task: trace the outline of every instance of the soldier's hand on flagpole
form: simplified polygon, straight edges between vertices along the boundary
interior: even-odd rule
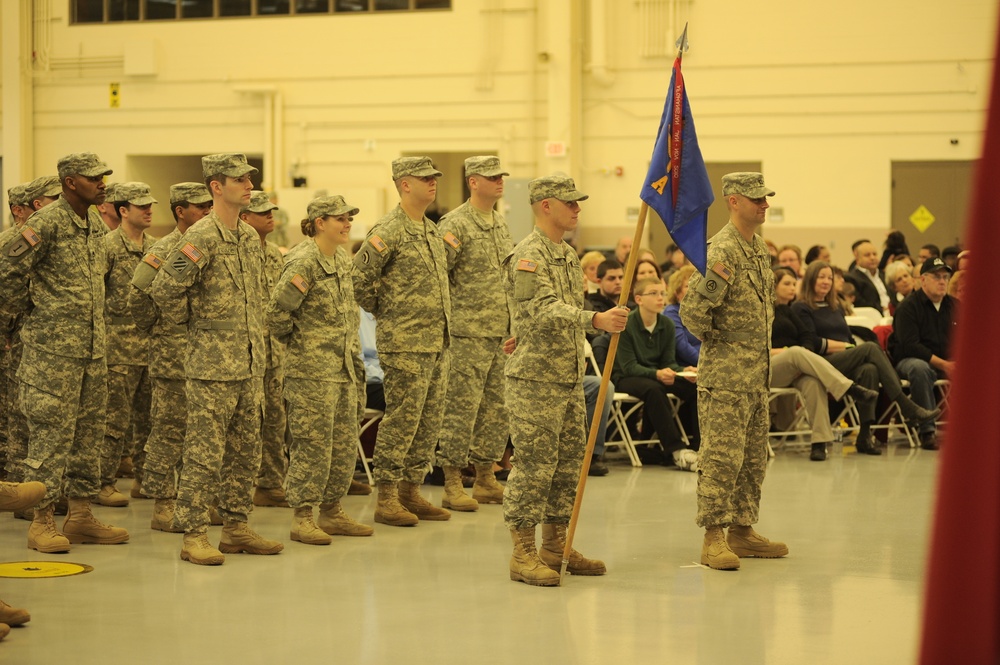
[[[504,342],[503,346],[503,350],[505,354],[509,355],[513,353],[516,347],[516,340],[513,336]]]
[[[594,327],[598,329],[613,333],[621,333],[625,328],[629,312],[628,308],[619,306],[604,312],[596,313],[592,320]]]

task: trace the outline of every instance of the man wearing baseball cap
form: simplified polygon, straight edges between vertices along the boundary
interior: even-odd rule
[[[934,390],[935,381],[949,378],[956,368],[950,352],[951,335],[957,322],[957,300],[946,293],[952,270],[942,258],[932,257],[923,263],[919,279],[921,286],[897,306],[893,322],[894,330],[889,342],[889,350],[900,376],[910,381],[911,400],[925,409],[934,411],[938,405]],[[921,422],[918,428],[921,447],[927,450],[938,450],[935,421],[931,419]]]

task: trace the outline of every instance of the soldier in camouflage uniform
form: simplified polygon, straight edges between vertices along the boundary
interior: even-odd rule
[[[295,510],[290,538],[305,544],[330,545],[331,535],[370,536],[374,529],[350,519],[339,503],[349,488],[357,456],[358,424],[363,413],[365,377],[359,338],[359,309],[354,297],[351,262],[343,246],[350,242],[349,231],[358,209],[346,203],[342,196],[327,196],[311,201],[301,230],[308,238],[291,250],[268,307],[268,328],[288,344],[286,363],[285,396],[291,440],[291,457],[287,481],[287,497]],[[320,508],[318,523],[314,521],[314,509]]]
[[[264,411],[262,429],[262,459],[253,499],[254,505],[288,507],[288,502],[283,488],[288,467],[288,443],[286,439],[286,413],[282,395],[284,380],[283,358],[284,346],[265,324],[264,338],[266,353],[266,368],[264,378]],[[274,227],[274,212],[278,207],[270,201],[266,192],[253,191],[249,205],[240,210],[240,219],[256,230],[260,238],[264,259],[262,270],[264,282],[264,301],[269,301],[284,265],[284,257],[277,245],[266,239]]]
[[[576,228],[581,202],[589,197],[576,189],[573,179],[554,175],[529,181],[528,189],[536,226],[531,234],[519,243],[503,263],[504,280],[513,300],[512,330],[514,347],[506,366],[506,400],[514,449],[513,467],[504,495],[504,517],[515,545],[509,567],[510,579],[544,587],[558,584],[566,531],[571,515],[586,446],[585,403],[582,382],[585,371],[584,342],[586,332],[623,331],[629,310],[617,307],[601,313],[583,310],[583,274],[575,251],[561,238]],[[607,572],[603,561],[589,560],[573,549],[568,569],[572,574],[601,575]],[[542,523],[543,547],[536,551],[535,534],[537,524]]]
[[[185,388],[184,360],[187,350],[187,325],[161,322],[159,313],[148,294],[153,280],[167,258],[190,227],[212,211],[212,195],[203,183],[185,182],[172,185],[169,192],[171,211],[176,222],[176,228],[154,244],[135,270],[129,300],[129,313],[139,328],[150,332],[148,368],[151,384],[150,433],[147,439],[142,492],[155,500],[150,528],[168,532],[183,532],[173,522],[176,495],[176,475],[180,469],[187,415]]]
[[[61,194],[62,188],[59,178],[55,175],[38,177],[26,185],[25,188],[27,204],[32,211],[38,211],[58,199]]]
[[[112,171],[93,153],[77,153],[59,159],[58,171],[62,184],[62,198],[31,216],[22,227],[11,229],[13,237],[5,233],[0,268],[0,289],[8,302],[17,302],[29,294],[33,307],[25,316],[22,334],[23,354],[18,372],[20,404],[29,428],[26,480],[42,482],[48,490],[36,509],[28,534],[28,547],[44,552],[66,552],[71,542],[109,544],[127,542],[127,530],[102,524],[91,513],[91,501],[100,489],[100,444],[103,439],[107,389],[106,381],[104,303],[105,229],[96,212],[88,209],[104,200],[104,177]],[[69,515],[60,534],[53,521],[54,502],[64,487],[69,500]]]
[[[741,556],[782,557],[789,551],[783,543],[769,541],[751,528],[758,518],[761,486],[766,468],[769,421],[768,407],[771,327],[773,322],[773,278],[767,246],[755,232],[764,223],[768,197],[774,196],[759,173],[739,172],[723,176],[723,191],[731,221],[709,241],[706,276],[693,273],[680,312],[684,325],[702,341],[698,381],[698,410],[702,437],[698,475],[698,525],[706,528],[700,563],[715,569],[739,569]]]
[[[447,389],[450,303],[447,269],[448,252],[454,252],[456,241],[447,242],[445,236],[424,213],[436,196],[437,178],[442,175],[428,157],[403,157],[392,162],[392,174],[401,202],[369,231],[366,242],[354,257],[354,287],[357,303],[377,318],[376,340],[384,377],[386,408],[377,436],[374,458],[378,497],[374,521],[394,526],[413,526],[421,520],[448,520],[450,513],[429,503],[419,492],[439,438]]]
[[[99,212],[108,230],[116,230],[122,222],[115,204],[119,200],[118,187],[125,183],[108,183],[106,186],[106,198],[104,203],[96,206],[97,211]]]
[[[180,558],[201,565],[222,565],[225,553],[276,554],[284,548],[280,542],[265,539],[246,525],[253,508],[252,494],[260,462],[260,436],[264,365],[262,252],[258,234],[238,217],[240,210],[249,202],[252,185],[250,174],[256,171],[242,154],[215,154],[202,157],[203,172],[213,196],[213,212],[193,225],[166,259],[152,283],[150,293],[165,325],[188,325],[188,348],[184,361],[188,412],[182,465],[174,521],[185,533]],[[224,526],[218,550],[208,542],[209,508],[217,495]]]
[[[150,385],[148,371],[149,331],[137,328],[128,310],[128,301],[133,275],[142,258],[152,247],[154,240],[145,232],[152,224],[152,204],[157,202],[146,183],[132,182],[116,189],[119,200],[114,202],[122,223],[104,236],[107,259],[105,282],[105,321],[107,334],[108,386],[108,403],[105,435],[101,458],[101,489],[96,501],[102,505],[116,507],[127,506],[130,500],[116,489],[115,480],[121,458],[130,452],[135,466],[135,484],[141,483],[141,452],[149,433]],[[138,450],[134,453],[125,449],[126,433],[134,428]]]
[[[510,337],[510,301],[502,283],[500,264],[514,247],[504,217],[493,208],[503,195],[503,177],[510,174],[503,171],[496,156],[479,156],[465,159],[465,174],[471,193],[469,200],[443,217],[438,226],[443,234],[451,234],[454,251],[449,253],[449,272],[452,302],[450,363],[447,404],[437,458],[445,476],[445,492],[441,506],[461,511],[476,511],[481,503],[503,503],[503,489],[493,474],[493,463],[502,457],[509,432],[504,400],[504,341]],[[476,466],[476,480],[471,498],[463,490],[461,469],[471,462]]]

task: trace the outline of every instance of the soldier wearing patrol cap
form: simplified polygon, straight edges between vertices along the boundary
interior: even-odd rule
[[[286,429],[286,418],[283,397],[284,372],[283,368],[284,346],[265,325],[266,370],[264,377],[264,410],[262,430],[262,459],[253,499],[256,506],[289,506],[283,487],[288,467],[288,446],[285,435]],[[277,245],[265,239],[274,229],[275,224],[274,213],[278,208],[264,191],[252,191],[250,203],[240,211],[240,219],[250,225],[259,235],[264,258],[262,269],[265,303],[269,301],[284,264],[284,257]]]
[[[25,222],[32,212],[31,203],[27,196],[27,182],[7,189],[9,208],[14,221],[15,225],[19,226]]]
[[[201,565],[219,565],[225,561],[224,553],[277,554],[284,548],[280,542],[263,538],[247,526],[248,518],[253,509],[252,494],[260,462],[260,437],[264,367],[262,251],[258,233],[239,218],[239,211],[250,202],[252,186],[250,175],[256,171],[242,154],[212,154],[202,158],[203,173],[213,197],[213,211],[190,228],[156,274],[149,291],[165,325],[187,325],[188,347],[184,360],[188,414],[174,523],[185,532],[180,558]],[[224,524],[219,549],[208,542],[209,509],[216,496]]]
[[[679,312],[686,327],[703,342],[699,358],[698,409],[702,439],[699,464],[697,524],[706,529],[700,562],[715,569],[739,569],[741,557],[777,558],[789,553],[786,544],[767,540],[751,527],[757,522],[762,481],[766,470],[769,421],[768,407],[771,327],[773,320],[773,278],[767,246],[755,232],[764,223],[768,200],[775,192],[765,186],[761,173],[740,172],[723,175],[723,192],[731,221],[709,241],[706,274],[693,273]]]
[[[23,354],[18,372],[20,404],[28,421],[29,437],[26,479],[41,481],[48,491],[37,507],[28,535],[28,546],[43,552],[62,552],[70,550],[70,542],[110,544],[128,541],[128,531],[100,523],[92,514],[90,505],[100,489],[100,444],[104,435],[107,383],[104,302],[105,229],[97,213],[89,207],[104,202],[104,177],[113,171],[94,153],[75,153],[60,159],[57,166],[63,194],[56,202],[33,214],[12,238],[5,233],[0,268],[0,290],[17,300],[30,288],[33,309],[26,313],[22,330]],[[54,503],[62,487],[69,498],[69,515],[60,534],[53,521]]]
[[[105,224],[109,230],[117,229],[121,222],[118,210],[115,204],[119,201],[117,188],[124,183],[108,183],[106,186],[106,195],[105,202],[96,206],[97,211],[99,212]]]
[[[445,414],[437,457],[445,476],[445,490],[442,507],[463,511],[476,511],[481,503],[503,503],[503,489],[493,474],[493,463],[502,457],[509,431],[504,403],[504,367],[506,360],[502,344],[510,335],[510,299],[503,286],[500,264],[514,247],[504,217],[494,209],[503,194],[505,172],[496,156],[477,156],[465,159],[465,174],[470,190],[470,199],[443,217],[439,224],[441,232],[454,236],[453,251],[448,254],[452,305],[451,330],[451,361]],[[461,470],[471,462],[476,468],[476,480],[471,498],[463,490]]]
[[[585,400],[582,383],[585,372],[584,341],[586,332],[621,332],[626,325],[628,310],[618,307],[599,313],[583,310],[583,274],[576,253],[562,238],[577,227],[580,204],[589,197],[577,190],[572,178],[555,174],[529,181],[529,198],[535,218],[535,228],[502,263],[504,283],[513,301],[511,354],[506,364],[506,402],[515,457],[504,495],[504,518],[515,545],[509,567],[510,579],[533,585],[549,586],[558,584],[563,551],[587,440]],[[573,549],[567,570],[572,574],[601,575],[607,572],[603,561],[587,559]],[[535,549],[536,525],[542,524],[543,548]]]
[[[204,183],[182,182],[170,186],[169,201],[176,226],[174,230],[156,242],[135,268],[129,300],[129,313],[138,327],[150,333],[148,365],[151,384],[150,433],[147,439],[141,493],[154,499],[151,529],[172,532],[184,531],[173,525],[174,503],[176,496],[175,472],[180,466],[187,415],[185,387],[184,360],[187,348],[187,325],[175,325],[160,321],[159,313],[148,294],[151,283],[167,258],[190,227],[212,211],[212,196]]]
[[[101,489],[96,501],[104,506],[118,507],[128,505],[129,499],[115,488],[115,477],[122,457],[131,456],[133,460],[136,486],[142,483],[142,452],[149,434],[150,384],[148,372],[149,334],[136,326],[128,310],[128,302],[133,275],[142,258],[152,247],[154,240],[145,232],[152,225],[152,205],[157,202],[146,183],[130,182],[117,188],[115,206],[121,220],[119,227],[104,235],[107,258],[105,281],[105,321],[107,333],[108,399],[106,427],[101,458]],[[125,450],[129,431],[134,431],[136,451]]]
[[[269,302],[267,320],[270,331],[287,343],[285,397],[291,445],[287,482],[288,501],[295,510],[290,535],[291,539],[305,544],[328,545],[332,535],[371,536],[373,529],[350,518],[340,504],[349,488],[357,456],[358,424],[364,412],[365,378],[359,338],[359,309],[354,297],[351,262],[343,247],[350,242],[351,220],[360,211],[346,202],[342,196],[325,196],[310,201],[301,229],[307,238],[292,249]],[[318,522],[314,521],[314,508],[319,507]]]
[[[420,520],[448,520],[450,512],[432,505],[418,493],[440,433],[447,388],[451,307],[447,272],[448,253],[456,251],[457,239],[444,235],[424,213],[436,197],[437,179],[441,174],[428,157],[403,157],[392,162],[392,176],[400,197],[400,204],[376,223],[354,260],[354,287],[357,303],[377,318],[376,340],[384,376],[386,411],[379,428],[374,455],[378,497],[374,521],[394,526],[412,526]]]
[[[37,211],[58,199],[61,193],[62,189],[59,177],[55,175],[39,177],[25,185],[25,197],[28,205],[33,211]]]

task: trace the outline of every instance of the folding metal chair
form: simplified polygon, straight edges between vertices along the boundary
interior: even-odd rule
[[[369,485],[373,485],[373,479],[370,466],[372,459],[368,458],[361,441],[361,435],[371,427],[380,421],[384,417],[384,412],[379,410],[366,408],[364,415],[364,422],[359,431],[359,435],[357,441],[358,454],[364,468]]]

